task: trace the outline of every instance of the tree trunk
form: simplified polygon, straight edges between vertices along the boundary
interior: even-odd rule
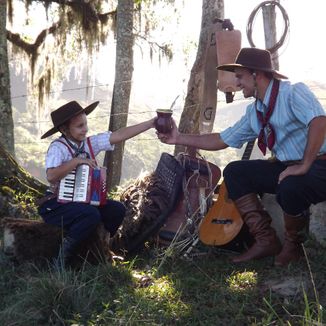
[[[197,53],[196,59],[192,68],[190,78],[188,84],[188,88],[183,111],[181,117],[179,127],[179,131],[183,133],[199,133],[199,122],[203,92],[204,75],[205,69],[204,69],[206,49],[209,41],[210,35],[216,21],[224,18],[224,0],[203,0],[202,9],[202,13],[201,28]],[[185,147],[178,145],[175,149],[175,154],[186,151]]]
[[[134,0],[119,0],[117,10],[117,35],[115,77],[110,118],[109,130],[114,131],[126,126],[127,124],[131,87],[131,83],[133,72],[133,45],[134,41],[133,32],[133,20]],[[108,184],[110,190],[120,184],[122,161],[124,150],[124,142],[115,145],[115,150],[106,153],[104,165],[108,167]]]
[[[34,203],[35,199],[43,196],[47,186],[33,177],[17,163],[11,154],[0,144],[0,219],[4,216],[25,217],[30,217],[30,214],[35,213],[30,204]],[[20,205],[21,202],[24,205]]]
[[[6,149],[14,156],[14,136],[13,123],[11,103],[10,84],[10,77],[8,57],[7,46],[6,30],[7,12],[7,0],[1,0],[0,3],[0,117],[1,115],[0,124],[0,136],[1,142]]]

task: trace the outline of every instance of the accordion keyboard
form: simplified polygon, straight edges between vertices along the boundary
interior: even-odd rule
[[[84,164],[77,167],[77,169],[72,171],[65,176],[60,182],[58,196],[58,202],[68,202],[72,201],[79,202],[85,202],[87,199],[89,173],[90,167]]]
[[[75,184],[75,188],[73,200],[75,202],[86,202],[87,198],[88,186],[88,182],[90,167],[84,164],[78,167],[78,172],[76,175]]]
[[[74,186],[75,182],[76,172],[77,171],[73,170],[64,177],[60,182],[59,189],[58,198],[63,200],[70,201],[73,199],[74,191]]]

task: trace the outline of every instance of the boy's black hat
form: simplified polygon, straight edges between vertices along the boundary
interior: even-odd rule
[[[77,102],[75,101],[71,101],[60,107],[51,113],[51,117],[54,127],[49,130],[44,134],[40,138],[43,139],[50,136],[59,131],[59,127],[68,121],[73,117],[81,113],[85,113],[87,115],[89,114],[96,108],[99,103],[99,101],[97,101],[84,108]]]
[[[287,77],[279,72],[273,68],[271,55],[269,51],[267,50],[255,48],[242,48],[238,54],[235,63],[225,64],[218,66],[217,69],[232,72],[234,72],[235,68],[244,68],[262,71],[271,72],[275,78],[280,79],[287,79]]]

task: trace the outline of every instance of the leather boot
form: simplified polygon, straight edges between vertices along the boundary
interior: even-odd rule
[[[285,231],[284,242],[282,250],[279,255],[275,256],[275,266],[287,266],[291,262],[297,261],[304,256],[303,249],[301,245],[305,239],[305,234],[309,223],[309,219],[306,215],[302,214],[298,216],[294,216],[284,213],[284,223]]]
[[[54,259],[53,264],[54,268],[58,270],[66,269],[64,268],[70,263],[71,259],[74,255],[74,252],[77,245],[77,241],[74,239],[70,237],[65,237],[63,240],[59,250],[58,256]]]
[[[255,259],[259,259],[268,256],[277,255],[281,250],[281,243],[277,236],[275,231],[271,226],[272,219],[262,205],[256,194],[250,193],[234,201],[235,204],[242,218],[248,227],[250,232],[254,238],[255,242],[245,253],[232,259],[234,263],[246,262]]]

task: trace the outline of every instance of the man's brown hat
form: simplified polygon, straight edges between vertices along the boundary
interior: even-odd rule
[[[59,129],[58,128],[68,121],[73,117],[81,113],[85,113],[87,115],[89,114],[96,108],[99,103],[99,101],[95,102],[84,108],[77,102],[75,101],[71,101],[60,107],[51,113],[51,117],[54,127],[49,130],[44,134],[40,138],[43,139],[50,136],[59,131]]]
[[[271,72],[275,78],[280,79],[287,79],[287,77],[277,71],[277,70],[273,69],[271,56],[270,51],[256,48],[242,48],[239,52],[235,61],[235,63],[225,64],[218,66],[217,69],[232,72],[234,72],[235,68],[241,68],[254,69],[252,70]]]

